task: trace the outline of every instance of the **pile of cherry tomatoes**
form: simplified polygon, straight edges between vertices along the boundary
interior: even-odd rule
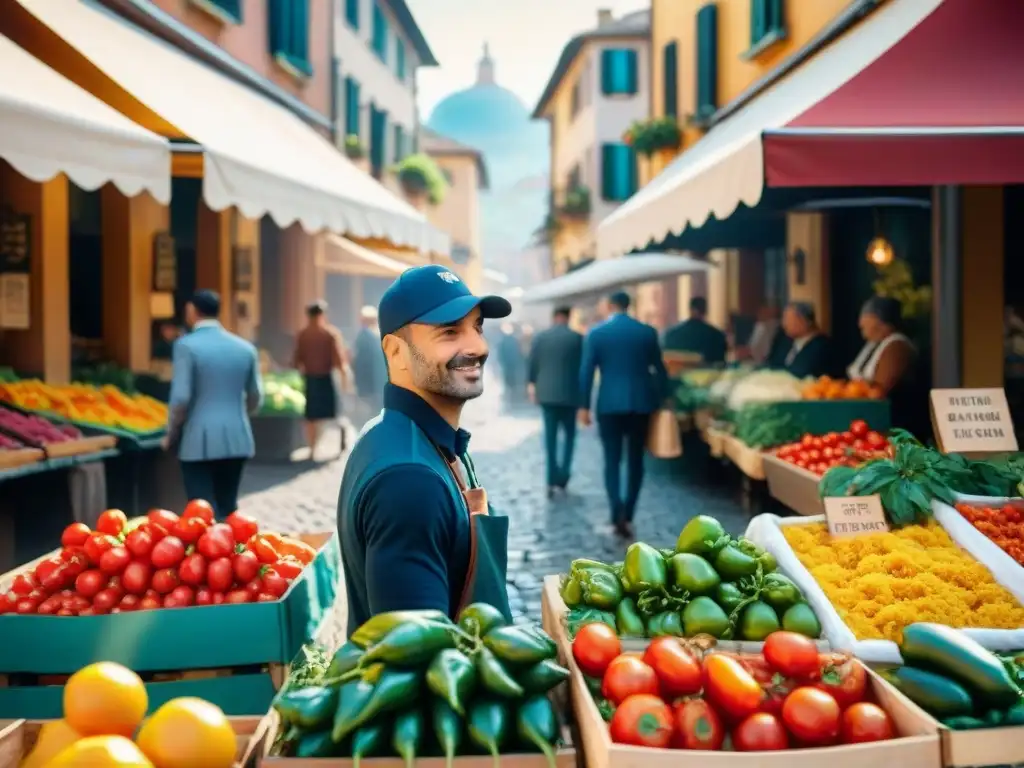
[[[610,737],[617,743],[661,749],[767,751],[883,741],[897,736],[892,720],[885,710],[870,701],[867,673],[862,664],[846,654],[820,653],[814,641],[795,633],[780,631],[766,637],[762,654],[703,653],[676,637],[657,637],[643,653],[622,653],[616,632],[605,624],[595,623],[582,627],[573,642],[573,657],[599,699],[599,708],[609,723]]]
[[[823,475],[830,469],[837,466],[857,466],[865,461],[887,455],[890,445],[886,437],[879,432],[871,430],[864,420],[853,420],[846,432],[831,432],[819,436],[806,434],[798,441],[781,446],[775,450],[775,455],[781,459],[819,475]]]
[[[227,603],[271,602],[281,599],[291,583],[313,559],[317,552],[304,542],[275,533],[261,532],[255,520],[236,511],[223,522],[215,522],[212,506],[203,500],[192,500],[180,516],[167,510],[151,510],[146,517],[129,522],[122,511],[112,509],[101,513],[94,530],[81,523],[70,524],[62,534],[61,549],[16,576],[0,595],[0,613],[76,616]]]

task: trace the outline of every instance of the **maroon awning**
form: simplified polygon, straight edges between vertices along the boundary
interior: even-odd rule
[[[779,129],[764,131],[765,179],[769,187],[1024,183],[1024,0],[946,0],[895,45],[857,75]]]

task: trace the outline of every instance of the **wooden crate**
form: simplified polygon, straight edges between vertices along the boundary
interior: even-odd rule
[[[62,442],[48,443],[42,447],[49,458],[61,458],[92,453],[107,449],[114,448],[118,439],[112,435],[96,435],[98,436],[86,437]]]
[[[7,470],[42,461],[46,455],[44,451],[36,448],[27,447],[18,449],[0,450],[0,470]]]
[[[612,742],[607,725],[602,719],[582,673],[571,657],[568,661],[573,706],[584,763],[589,768],[737,768],[863,768],[870,765],[906,768],[941,768],[942,758],[938,733],[933,721],[922,717],[908,700],[869,670],[873,696],[889,712],[901,737],[889,741],[821,748],[794,749],[775,752],[742,752],[658,749],[622,745]]]
[[[763,454],[760,450],[750,447],[732,435],[725,435],[723,441],[723,447],[724,455],[737,466],[744,475],[751,479],[761,481],[765,479],[765,475],[763,463]]]
[[[705,442],[708,444],[711,457],[718,458],[724,456],[724,448],[725,440],[728,435],[724,432],[713,427],[709,427],[702,431],[702,436]]]
[[[813,516],[824,514],[824,508],[818,492],[820,477],[814,473],[785,461],[770,453],[765,453],[762,460],[765,477],[770,495],[800,515]]]
[[[22,760],[34,746],[41,728],[45,721],[37,720],[0,720],[0,768],[17,768]],[[246,762],[250,753],[250,743],[257,733],[262,719],[256,717],[229,718],[236,735],[236,768],[255,768],[257,763],[253,761]]]

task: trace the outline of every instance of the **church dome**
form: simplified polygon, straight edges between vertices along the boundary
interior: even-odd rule
[[[492,189],[495,183],[501,186],[514,184],[524,177],[546,172],[548,155],[548,132],[546,123],[531,120],[529,110],[513,92],[496,83],[494,62],[485,44],[484,53],[479,65],[477,82],[471,87],[451,94],[437,104],[425,124],[432,130],[479,150],[484,154],[491,175]]]

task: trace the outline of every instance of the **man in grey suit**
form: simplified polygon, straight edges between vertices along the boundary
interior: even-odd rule
[[[547,469],[548,498],[553,497],[556,492],[564,492],[569,481],[575,441],[575,414],[580,402],[579,393],[579,373],[582,356],[583,336],[569,328],[570,309],[559,308],[554,311],[552,327],[540,333],[534,338],[530,351],[528,367],[528,394],[532,402],[540,404],[543,415]],[[558,431],[565,433],[561,461],[558,460]]]
[[[644,470],[644,454],[650,417],[668,397],[668,379],[655,329],[628,316],[630,297],[624,291],[609,296],[610,317],[589,332],[584,343],[580,379],[581,398],[580,421],[585,427],[591,423],[590,406],[595,372],[601,372],[596,407],[599,432],[605,458],[604,481],[610,505],[612,527],[619,536],[630,539],[634,535],[632,522],[642,483]],[[620,474],[624,446],[627,472],[626,492],[624,498],[620,491]]]
[[[239,486],[245,462],[254,455],[254,442],[249,415],[260,407],[262,400],[262,385],[257,351],[253,345],[224,329],[218,321],[220,298],[216,292],[203,290],[196,293],[185,309],[185,320],[192,332],[175,342],[173,349],[173,376],[169,401],[169,415],[165,448],[177,448],[186,491],[190,499],[204,499],[213,505],[217,518],[221,520],[236,509]]]

